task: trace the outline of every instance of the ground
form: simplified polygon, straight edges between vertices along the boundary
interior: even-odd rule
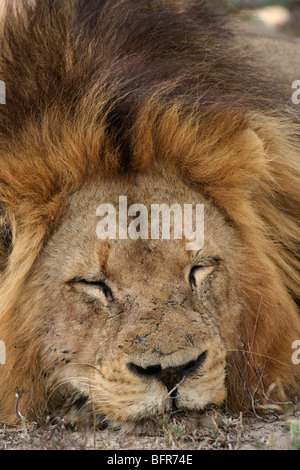
[[[97,431],[75,432],[66,429],[63,422],[38,424],[28,424],[22,423],[19,428],[12,428],[5,426],[0,426],[0,450],[123,450],[189,450],[300,450],[300,407],[280,416],[276,413],[270,411],[264,416],[244,415],[234,418],[217,410],[212,410],[206,413],[202,427],[190,432],[186,432],[185,428],[170,417],[166,417],[161,423],[161,428],[156,437],[128,435],[108,430]]]
[[[267,410],[265,414],[259,416],[252,413],[233,417],[216,409],[207,411],[203,419],[203,426],[189,432],[171,416],[162,419],[160,429],[155,437],[146,436],[126,435],[108,430],[100,431],[76,432],[66,429],[62,421],[55,423],[40,422],[28,424],[20,415],[20,426],[15,428],[10,427],[0,424],[0,450],[73,450],[77,449],[94,450],[196,450],[200,449],[215,450],[225,449],[230,450],[300,450],[300,404],[282,413],[282,409]],[[249,16],[249,12],[244,13],[248,21],[260,22],[275,33],[293,36],[300,36],[300,7],[295,8],[291,16],[287,10],[280,6],[276,8],[255,10],[253,19]]]

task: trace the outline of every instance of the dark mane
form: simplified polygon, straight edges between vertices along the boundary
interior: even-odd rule
[[[0,78],[7,84],[7,106],[1,108],[0,121],[1,139],[11,133],[15,136],[28,120],[40,121],[41,116],[58,102],[62,104],[65,115],[73,116],[75,109],[89,96],[93,96],[89,105],[101,117],[110,108],[108,127],[120,134],[132,121],[136,109],[153,93],[159,93],[162,101],[179,101],[187,106],[220,109],[228,108],[244,112],[248,109],[260,109],[278,110],[284,102],[276,85],[265,79],[262,71],[252,66],[236,47],[231,34],[224,23],[224,19],[215,12],[216,6],[206,1],[127,0],[118,2],[106,0],[37,0],[33,7],[31,0],[20,0],[16,2],[9,0],[1,43]],[[109,100],[105,103],[99,98],[104,90]]]

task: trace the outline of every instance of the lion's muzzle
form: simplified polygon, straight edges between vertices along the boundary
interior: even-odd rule
[[[146,367],[142,367],[139,365],[132,363],[128,363],[128,368],[135,374],[142,377],[149,378],[153,378],[163,383],[167,388],[169,392],[176,388],[179,384],[183,382],[184,378],[188,376],[194,372],[198,371],[205,360],[207,355],[207,351],[205,351],[201,354],[200,354],[196,360],[192,360],[186,363],[176,365],[176,366],[164,368],[161,364],[162,363],[150,365]]]

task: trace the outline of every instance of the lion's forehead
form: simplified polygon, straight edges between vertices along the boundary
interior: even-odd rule
[[[168,274],[175,276],[189,267],[198,252],[206,256],[210,254],[224,258],[228,254],[232,261],[232,244],[237,249],[238,234],[229,226],[220,210],[197,188],[192,187],[170,174],[170,178],[158,174],[137,176],[132,180],[119,180],[110,182],[99,180],[85,186],[71,197],[66,211],[57,230],[48,244],[45,250],[49,264],[54,259],[63,261],[65,271],[87,267],[93,271],[99,268],[119,278],[123,271],[127,271],[127,277],[143,277],[143,272],[146,278],[152,277],[154,284],[161,282],[159,274],[167,280]],[[199,222],[203,223],[203,245],[200,250],[188,250],[184,228],[185,214],[188,206],[194,220],[196,211],[199,206],[203,207],[203,219]],[[125,209],[127,216],[127,230],[134,217],[127,215],[133,206],[140,219],[141,207],[146,214],[139,222],[146,222],[148,231],[145,238],[132,239],[129,230],[120,235],[120,215]],[[152,238],[153,213],[152,208],[158,206],[171,210],[170,223],[170,239]],[[101,215],[103,215],[109,205],[116,216],[114,221],[116,230],[113,238],[100,239],[97,232],[97,225],[101,219],[99,208],[103,208]],[[178,239],[173,237],[178,214],[183,227]],[[162,231],[163,218],[159,217],[158,222]],[[179,212],[171,212],[174,205]]]

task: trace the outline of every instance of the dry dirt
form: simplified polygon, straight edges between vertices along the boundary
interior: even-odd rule
[[[275,411],[268,411],[265,416],[243,415],[235,418],[216,410],[208,411],[203,420],[203,425],[194,430],[187,432],[183,425],[177,422],[170,416],[160,422],[160,428],[155,437],[130,435],[110,430],[75,432],[66,429],[63,422],[43,424],[30,424],[22,421],[19,428],[12,428],[0,425],[0,450],[117,450],[189,450],[300,450],[300,409],[293,408],[293,412],[280,416]]]

